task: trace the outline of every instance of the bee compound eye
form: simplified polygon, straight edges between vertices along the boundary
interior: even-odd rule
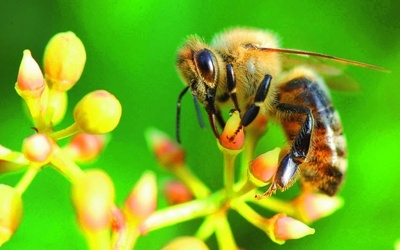
[[[215,78],[215,60],[214,56],[211,51],[207,49],[202,49],[204,50],[199,51],[196,56],[196,64],[198,68],[199,72],[205,81],[209,82],[213,82]]]

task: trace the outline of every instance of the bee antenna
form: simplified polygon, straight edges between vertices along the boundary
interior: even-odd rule
[[[185,95],[189,88],[189,86],[188,86],[184,88],[179,95],[177,102],[177,107],[176,124],[176,138],[178,143],[181,143],[180,136],[180,121],[181,105],[181,101],[184,95]]]
[[[195,105],[196,113],[198,121],[200,127],[203,128],[205,127],[204,121],[202,117],[199,105],[197,98],[193,95],[194,105]]]

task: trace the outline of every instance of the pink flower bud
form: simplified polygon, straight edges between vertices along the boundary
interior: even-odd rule
[[[11,151],[11,150],[0,145],[0,175],[4,173],[12,172],[21,170],[25,168],[29,165],[29,161],[26,159],[22,153],[18,152]]]
[[[9,240],[18,227],[21,221],[23,209],[21,197],[17,190],[9,186],[0,183],[0,247]]]
[[[54,142],[47,135],[43,134],[35,134],[25,139],[23,143],[23,148],[22,150],[24,154],[25,158],[33,162],[44,163],[50,160]]]
[[[170,139],[170,138],[160,131],[153,129],[147,130],[146,137],[147,141],[156,158],[161,165],[167,168],[172,168],[182,167],[185,163],[185,154],[182,148],[176,143]]]
[[[85,173],[79,180],[74,183],[72,190],[72,198],[80,225],[85,229],[91,231],[99,231],[111,227],[112,219],[112,211],[114,203],[115,192],[113,182],[104,171],[96,169],[92,169],[85,172]]]
[[[279,160],[280,148],[275,148],[275,149],[267,152],[255,158],[251,163],[249,169],[249,178],[255,185],[260,187],[267,185],[275,174],[278,168],[279,163],[278,160]]]
[[[135,223],[139,222],[143,220],[156,210],[157,204],[157,186],[155,174],[151,172],[145,172],[136,184],[125,201],[124,210],[126,212],[128,221]]]
[[[225,149],[237,150],[241,149],[244,143],[244,132],[242,127],[240,127],[240,116],[238,111],[234,111],[230,118],[228,120],[226,124],[222,133],[219,138],[219,143],[220,143],[222,147],[227,148]]]
[[[79,162],[86,162],[91,161],[97,158],[102,151],[104,147],[106,139],[105,135],[93,135],[81,133],[75,135],[67,146],[64,150],[70,157]]]
[[[165,195],[167,201],[169,205],[174,205],[182,203],[187,202],[193,199],[193,195],[187,187],[182,183],[178,181],[170,181],[165,184],[164,189],[164,197]]]
[[[275,237],[280,240],[286,241],[287,240],[294,239],[298,239],[311,234],[314,234],[315,230],[309,227],[305,224],[297,220],[290,217],[284,216],[278,216],[280,217],[276,219],[275,224]]]
[[[297,213],[297,216],[303,221],[309,223],[324,217],[328,216],[343,206],[343,201],[340,197],[334,196],[336,197],[331,197],[323,194],[309,193],[303,193],[292,201]]]
[[[298,239],[311,234],[314,234],[315,230],[309,227],[305,224],[297,220],[287,216],[283,213],[279,213],[270,218],[266,222],[266,231],[267,233],[273,241],[279,244],[283,244],[287,240],[294,239]]]
[[[80,39],[71,31],[63,33],[59,33],[52,37],[46,47],[44,55],[44,65],[46,77],[49,81],[51,88],[60,91],[66,91],[73,87],[74,85],[79,79],[83,71],[86,60],[86,54],[84,46]]]
[[[38,64],[33,58],[29,50],[24,50],[22,60],[20,66],[16,85],[15,87],[19,95],[25,99],[30,97],[35,98],[39,97],[43,92],[45,88],[46,83],[44,79],[43,75]]]
[[[187,249],[194,250],[207,250],[209,249],[205,243],[201,240],[195,237],[187,236],[183,236],[173,240],[161,249],[164,250],[189,250]]]

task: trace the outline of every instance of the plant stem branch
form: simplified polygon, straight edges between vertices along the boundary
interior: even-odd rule
[[[153,231],[160,228],[169,226],[185,221],[215,213],[221,209],[221,203],[224,197],[223,192],[218,192],[206,198],[194,200],[193,201],[177,205],[170,207],[157,211],[148,217],[143,223],[140,231],[144,234],[150,231]]]
[[[38,172],[38,170],[39,168],[31,166],[30,166],[25,173],[18,183],[15,188],[21,195],[25,192],[27,188],[31,183],[35,177]]]
[[[52,159],[51,157],[50,163],[60,172],[64,175],[73,183],[81,176],[83,175],[83,172],[75,162],[68,157],[65,156],[62,151],[58,146],[55,146],[53,152]]]
[[[214,216],[216,220],[215,227],[215,231],[217,240],[219,247],[219,249],[224,250],[231,250],[238,249],[229,223],[226,216],[226,211],[222,211],[220,212]]]
[[[80,132],[82,132],[81,131],[77,125],[78,124],[74,123],[73,124],[66,128],[59,131],[54,132],[47,134],[51,137],[56,140],[58,140],[71,136]]]
[[[202,182],[191,172],[187,166],[182,166],[173,169],[173,173],[189,188],[193,195],[197,198],[205,198],[209,196],[210,195],[210,191],[206,185]]]
[[[276,212],[279,212],[284,213],[291,216],[295,216],[296,215],[296,211],[291,202],[284,201],[273,197],[266,197],[260,200],[252,199],[247,200],[257,205],[269,210]]]

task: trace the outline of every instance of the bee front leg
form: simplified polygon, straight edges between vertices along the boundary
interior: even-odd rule
[[[240,114],[240,109],[238,104],[236,92],[236,80],[232,64],[228,64],[226,67],[227,71],[227,83],[228,93],[235,107],[235,109],[239,111]]]
[[[298,169],[299,165],[303,163],[307,156],[311,142],[311,137],[313,129],[314,124],[314,120],[312,115],[309,109],[305,107],[300,106],[296,106],[288,104],[279,104],[277,107],[278,112],[282,112],[288,114],[306,114],[306,118],[303,123],[299,133],[295,138],[288,154],[286,154],[280,163],[277,171],[275,175],[272,183],[269,189],[262,195],[256,198],[260,198],[271,195],[276,192],[277,189],[284,190],[288,188],[293,183],[296,178],[298,174]]]
[[[272,78],[272,76],[268,74],[267,74],[262,81],[257,90],[254,100],[253,104],[248,108],[244,114],[241,119],[240,124],[235,133],[239,132],[242,127],[245,127],[249,125],[257,116],[259,112],[260,108],[260,107],[264,102],[268,93],[268,92]],[[235,135],[232,137],[235,137],[236,133]],[[228,82],[229,84],[229,79]]]
[[[268,74],[269,75],[265,75],[265,76],[258,88],[255,96],[253,104],[247,109],[243,116],[241,120],[241,126],[248,126],[257,116],[259,112],[260,108],[263,104],[265,100],[268,93],[268,92],[272,78],[272,76]]]

